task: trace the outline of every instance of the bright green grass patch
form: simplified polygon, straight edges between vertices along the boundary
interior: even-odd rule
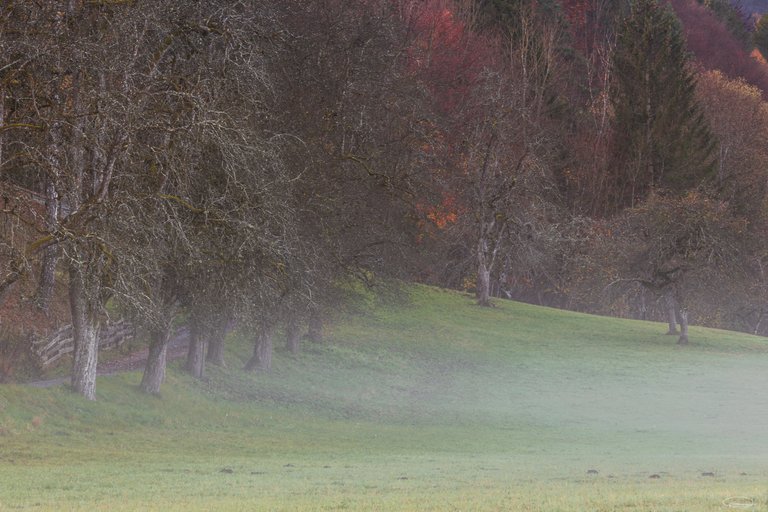
[[[727,510],[722,501],[735,495],[754,500],[753,510],[768,510],[768,401],[762,399],[768,376],[768,344],[765,339],[728,332],[691,328],[692,346],[678,347],[660,324],[595,317],[502,301],[494,309],[479,309],[467,295],[415,286],[408,304],[378,305],[333,324],[327,345],[307,346],[299,357],[278,349],[271,374],[247,374],[240,370],[251,349],[244,336],[231,339],[226,369],[211,369],[207,382],[197,382],[176,370],[170,372],[161,397],[146,397],[137,391],[140,374],[99,378],[97,403],[86,402],[62,388],[43,390],[16,386],[0,387],[0,510],[499,510]]]

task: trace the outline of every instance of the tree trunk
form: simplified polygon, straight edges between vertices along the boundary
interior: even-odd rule
[[[765,312],[761,310],[758,314],[758,317],[754,328],[752,332],[755,335],[759,335],[761,325],[765,317]],[[0,303],[2,300],[2,294],[0,294]]]
[[[168,343],[171,335],[171,326],[170,322],[165,326],[154,329],[151,333],[151,340],[146,364],[140,387],[143,392],[151,394],[158,394],[165,378],[167,358],[166,360]]]
[[[678,335],[677,327],[676,302],[673,296],[669,292],[665,296],[665,304],[667,313],[668,323],[668,330],[667,335]]]
[[[639,311],[638,318],[642,320],[648,320],[648,305],[647,307],[648,299],[648,290],[644,287],[640,289],[639,300]]]
[[[267,371],[271,370],[273,346],[273,330],[271,326],[262,326],[259,330],[254,343],[254,351],[252,356],[246,364],[243,370],[248,371],[260,370]]]
[[[65,123],[60,119],[53,122],[50,131],[50,144],[48,148],[48,156],[49,174],[46,179],[45,194],[45,223],[47,231],[51,234],[55,233],[59,226],[59,219],[64,217],[79,206],[80,202],[79,192],[81,187],[80,181],[76,180],[73,189],[74,197],[62,198],[59,194],[59,178],[62,174],[65,166],[69,163],[77,164],[80,162],[67,162],[66,151]],[[55,286],[55,271],[60,252],[55,244],[51,244],[44,250],[41,267],[40,278],[35,298],[38,307],[44,311],[48,310]],[[58,104],[68,104],[67,99],[71,100],[73,107],[77,105],[77,98],[68,94],[66,83],[69,75],[61,76],[61,83],[55,88],[54,101]],[[82,138],[75,136],[71,142],[71,148],[83,143]],[[63,30],[63,16],[57,19],[56,32]],[[67,200],[69,204],[62,205],[62,199]],[[72,79],[75,90],[76,79]],[[82,119],[77,122],[82,124]]]
[[[221,367],[225,367],[224,352],[224,342],[227,330],[228,323],[228,319],[225,318],[218,321],[211,333],[206,356],[206,361],[210,363]]]
[[[194,377],[200,379],[204,378],[205,366],[205,356],[207,343],[205,333],[202,325],[200,319],[193,317],[190,323],[190,340],[187,359],[186,370]]]
[[[319,309],[313,309],[310,314],[310,317],[308,323],[308,327],[307,338],[314,343],[322,343],[323,339],[323,320]]]
[[[50,244],[44,249],[38,286],[35,296],[35,301],[38,307],[44,311],[48,310],[53,294],[55,286],[55,272],[59,256],[59,247],[55,244]],[[46,227],[51,234],[57,229],[59,210],[59,202],[55,185],[52,180],[49,179],[46,184],[45,194],[46,198],[45,204],[46,212]]]
[[[681,330],[680,336],[677,343],[681,345],[687,345],[689,341],[688,336],[688,313],[686,309],[680,308],[678,311],[678,316],[680,324]]]
[[[291,317],[288,321],[286,325],[286,345],[289,351],[293,354],[298,354],[300,346],[300,328],[299,323],[295,317]]]
[[[36,294],[35,302],[38,308],[46,312],[48,311],[55,287],[55,272],[59,256],[58,247],[51,245],[44,250],[41,266],[40,278]]]
[[[98,342],[99,326],[93,308],[92,299],[88,296],[83,274],[80,268],[73,265],[70,269],[69,295],[74,337],[74,357],[71,380],[72,389],[90,400],[95,400],[95,387],[98,353]]]
[[[72,115],[74,116],[74,120],[71,126],[71,140],[69,146],[69,162],[74,181],[74,185],[69,202],[73,207],[80,204],[82,197],[84,185],[84,177],[86,172],[85,155],[85,137],[84,130],[86,115],[81,115],[82,109],[82,95],[80,89],[81,79],[79,70],[73,77],[73,82],[71,94]]]
[[[6,126],[5,103],[5,89],[0,85],[0,126]],[[0,133],[0,168],[2,167],[4,152],[4,129]]]
[[[486,307],[491,306],[490,297],[490,271],[486,266],[482,259],[478,266],[478,271],[476,289],[477,287],[476,293],[478,305]]]

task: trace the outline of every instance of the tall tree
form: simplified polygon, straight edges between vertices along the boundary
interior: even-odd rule
[[[707,72],[702,75],[698,92],[707,115],[719,140],[717,176],[715,183],[715,191],[718,197],[726,201],[731,212],[747,220],[744,236],[748,241],[745,254],[747,272],[741,273],[734,272],[722,282],[712,308],[721,311],[720,316],[728,318],[731,327],[763,333],[761,327],[768,309],[765,302],[768,285],[766,278],[766,240],[765,233],[767,217],[766,204],[768,189],[765,170],[768,166],[768,146],[764,143],[768,135],[768,104],[762,98],[761,91],[741,80],[732,80],[718,72]],[[731,291],[728,302],[721,299],[726,290]]]
[[[279,295],[280,311],[266,315],[290,321],[292,317],[313,317],[312,326],[322,326],[318,313],[333,309],[336,285],[350,276],[368,285],[383,277],[406,274],[413,237],[413,199],[421,168],[419,162],[428,118],[423,100],[424,95],[408,72],[404,28],[395,15],[390,1],[375,0],[370,2],[340,2],[333,0],[292,0],[279,3],[280,21],[288,33],[281,55],[271,65],[280,94],[276,96],[275,133],[283,134],[285,163],[292,177],[292,197],[288,199],[297,218],[296,246],[302,257],[286,260],[284,288]],[[261,342],[269,337],[259,335],[256,346],[269,346]]]
[[[553,137],[548,124],[553,108],[552,84],[556,80],[558,29],[542,23],[528,6],[514,14],[518,24],[514,34],[502,29],[481,31],[472,25],[472,20],[453,9],[450,2],[436,0],[421,3],[410,12],[409,23],[413,40],[410,54],[415,75],[430,93],[436,114],[435,131],[430,147],[438,160],[432,173],[442,192],[437,201],[427,208],[429,221],[441,232],[454,262],[447,266],[450,274],[461,274],[459,281],[474,278],[478,304],[489,307],[492,294],[497,295],[502,263],[516,260],[511,254],[524,250],[520,240],[528,238],[544,215],[554,190],[550,161]],[[505,265],[510,273],[519,270],[511,264]]]
[[[155,393],[162,381],[164,348],[182,286],[217,291],[219,282],[233,278],[220,270],[229,257],[240,263],[238,248],[250,258],[272,244],[286,220],[279,214],[282,195],[273,192],[291,182],[277,175],[276,155],[263,132],[265,98],[270,88],[262,66],[274,27],[264,2],[212,1],[191,6],[168,0],[141,6],[125,2],[84,2],[59,0],[51,2],[2,5],[0,19],[6,63],[2,68],[4,91],[13,98],[8,116],[35,133],[22,137],[2,129],[15,156],[2,171],[47,194],[49,207],[34,226],[44,232],[40,242],[17,257],[5,283],[30,265],[23,258],[44,248],[57,249],[63,267],[67,269],[75,344],[72,387],[88,399],[94,399],[99,327],[107,298],[116,297],[151,327],[154,334],[150,367],[143,388]],[[194,286],[192,276],[207,286]]]
[[[695,77],[688,64],[684,41],[679,23],[670,9],[656,0],[634,0],[630,14],[621,25],[613,61],[612,83],[610,91],[614,114],[614,163],[613,167],[616,195],[616,209],[639,204],[653,188],[658,187],[678,191],[684,191],[698,185],[712,172],[714,164],[713,154],[715,143],[695,97]]]

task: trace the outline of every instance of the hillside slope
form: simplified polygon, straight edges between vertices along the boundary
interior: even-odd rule
[[[721,510],[723,500],[737,493],[763,504],[768,461],[768,403],[759,399],[768,369],[768,343],[761,338],[727,332],[692,328],[692,346],[679,348],[659,324],[602,318],[502,301],[493,309],[479,309],[467,295],[419,287],[411,290],[411,302],[397,305],[371,303],[331,326],[327,345],[310,346],[298,357],[278,349],[272,373],[252,375],[239,370],[251,350],[246,339],[232,338],[226,368],[212,371],[207,382],[195,382],[179,371],[171,371],[161,397],[146,397],[135,390],[141,375],[129,374],[99,379],[97,403],[85,402],[63,389],[41,390],[15,386],[0,387],[0,509],[35,506],[35,510],[340,510]]]

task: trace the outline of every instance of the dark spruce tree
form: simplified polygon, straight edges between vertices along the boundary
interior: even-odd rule
[[[611,99],[614,111],[614,142],[613,185],[616,211],[633,206],[644,200],[652,189],[682,192],[700,185],[713,170],[715,141],[695,98],[695,77],[688,65],[688,58],[680,25],[671,9],[655,0],[635,0],[628,15],[620,26],[612,66]]]

